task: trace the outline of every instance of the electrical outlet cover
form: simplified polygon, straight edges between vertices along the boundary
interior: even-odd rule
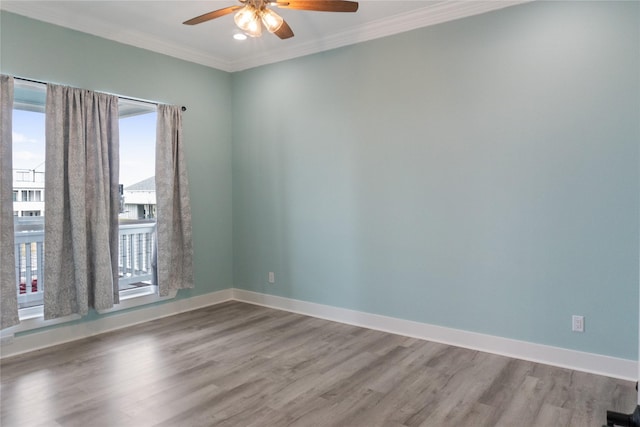
[[[577,332],[584,332],[584,316],[577,315],[573,315],[572,318],[572,331]]]

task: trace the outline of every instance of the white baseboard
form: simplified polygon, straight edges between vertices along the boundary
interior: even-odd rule
[[[237,289],[226,289],[200,296],[168,302],[108,316],[89,322],[84,322],[19,336],[5,336],[0,343],[0,358],[13,356],[127,327],[231,300],[239,301],[386,332],[472,349],[519,359],[637,382],[639,369],[637,361],[584,352],[505,338],[395,318],[298,300]]]
[[[78,323],[15,337],[9,336],[3,338],[0,348],[0,358],[9,357],[84,338],[154,320],[231,300],[233,296],[232,289],[226,289],[220,291],[185,299],[176,300],[159,305],[155,305],[100,318],[94,321]]]
[[[233,299],[243,302],[279,309],[319,318],[367,328],[471,349],[549,365],[632,381],[638,381],[638,361],[624,359],[516,340],[428,324],[319,304],[238,289],[233,289]]]

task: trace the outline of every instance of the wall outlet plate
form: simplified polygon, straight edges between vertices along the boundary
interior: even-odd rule
[[[575,332],[584,332],[584,316],[577,315],[573,315],[572,318],[572,331]]]
[[[275,273],[273,272],[269,272],[268,275],[268,282],[272,284],[275,283]]]

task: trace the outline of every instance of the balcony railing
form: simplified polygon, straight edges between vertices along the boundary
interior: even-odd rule
[[[141,282],[151,282],[153,274],[152,263],[153,249],[155,245],[155,221],[139,220],[126,223],[121,223],[119,227],[119,254],[118,259],[119,287],[121,291]]]
[[[15,243],[15,253],[16,283],[19,309],[43,304],[44,276],[44,218],[31,219],[23,218],[14,218],[16,222]],[[152,258],[155,241],[155,221],[146,221],[122,221],[119,227],[119,246],[118,263],[119,289],[122,291],[150,284],[152,279]]]

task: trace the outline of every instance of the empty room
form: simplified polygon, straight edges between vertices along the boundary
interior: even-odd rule
[[[482,426],[640,426],[638,401],[640,310],[640,1],[425,1],[261,0],[31,1],[0,1],[0,424],[4,426],[343,426],[347,427]]]

